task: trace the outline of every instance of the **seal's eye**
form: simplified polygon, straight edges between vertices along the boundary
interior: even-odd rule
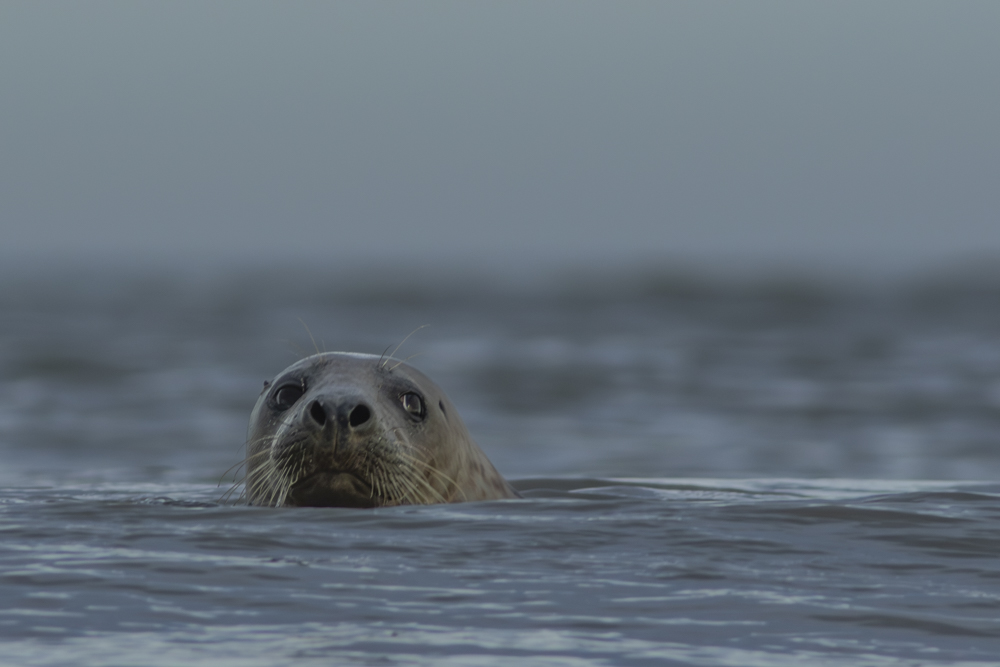
[[[424,408],[422,399],[417,393],[409,392],[402,395],[400,399],[405,410],[412,415],[416,417],[423,417],[424,413]]]
[[[274,395],[274,403],[279,410],[287,410],[303,395],[304,391],[302,386],[293,384],[289,384],[282,387],[277,390]]]

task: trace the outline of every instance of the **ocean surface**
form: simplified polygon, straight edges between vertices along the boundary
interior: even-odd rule
[[[653,272],[495,283],[482,279],[283,268],[174,274],[127,270],[0,273],[0,665],[506,665],[891,666],[1000,664],[1000,290],[990,281],[926,281],[867,288],[792,281],[709,281]],[[477,442],[525,498],[513,501],[379,509],[255,508],[237,503],[247,419],[264,380],[316,349],[383,353],[425,324],[394,352],[428,374],[449,394]]]

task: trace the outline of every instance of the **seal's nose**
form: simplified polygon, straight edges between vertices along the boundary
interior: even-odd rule
[[[307,408],[306,414],[313,422],[321,428],[325,426],[332,415],[344,426],[352,430],[360,428],[371,420],[371,409],[361,401],[341,401],[333,411],[319,399],[312,401]]]
[[[318,400],[314,400],[309,406],[307,412],[308,414],[315,423],[321,427],[325,426],[327,419],[326,411],[322,404]]]
[[[368,422],[371,416],[371,411],[365,404],[359,403],[351,410],[348,416],[348,423],[351,428],[357,428]]]

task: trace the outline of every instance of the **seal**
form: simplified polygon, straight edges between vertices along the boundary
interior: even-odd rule
[[[519,497],[472,439],[447,395],[424,374],[398,359],[357,353],[333,352],[307,356],[267,382],[251,414],[247,437],[245,498],[252,505],[370,507],[489,500]]]

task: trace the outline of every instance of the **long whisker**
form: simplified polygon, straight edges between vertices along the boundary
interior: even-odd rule
[[[455,488],[459,487],[457,481],[453,479],[442,471],[430,465],[413,454],[404,447],[400,447],[395,455],[404,460],[413,469],[419,469],[420,473],[430,474],[434,475],[437,479]],[[441,494],[436,494],[442,498],[442,502],[446,502]],[[412,444],[408,446],[412,449]]]
[[[234,478],[241,468],[249,463],[256,458],[271,453],[267,450],[262,450],[246,457],[229,468],[224,472],[223,472],[217,485],[220,486],[225,476],[235,469]]]
[[[308,327],[305,323],[301,318],[297,318],[304,328],[309,336],[312,343],[317,354],[321,353],[318,345],[317,345],[315,340]]]
[[[396,469],[393,479],[408,491],[403,496],[413,504],[426,504],[432,502],[447,502],[446,498],[429,482],[424,473],[432,473],[437,474],[439,478],[450,479],[444,474],[407,452],[401,450],[395,452],[396,458]]]
[[[392,358],[404,343],[413,335],[418,331],[431,325],[427,324],[418,327],[412,331],[400,342],[389,356],[389,358]],[[385,366],[388,362],[388,358],[383,362],[382,359],[385,355],[384,352],[381,358],[380,356],[380,361],[379,368],[385,368]],[[388,350],[388,347],[385,349]]]
[[[271,464],[265,461],[252,475],[246,475],[241,479],[234,482],[220,500],[228,499],[238,486],[242,483],[244,488],[239,497],[240,500],[248,499],[256,495],[261,486],[267,480],[268,470],[261,470]],[[261,453],[258,453],[246,459],[243,463],[247,463]]]
[[[424,352],[418,352],[409,356],[405,359],[397,363],[387,370],[390,372],[394,370],[401,365],[418,356],[424,354]]]
[[[231,485],[220,497],[216,502],[222,503],[228,501],[230,497],[234,492],[239,487],[242,482],[242,479],[240,482],[236,482]]]
[[[422,502],[427,503],[434,502],[445,503],[449,500],[431,484],[429,478],[433,476],[437,480],[446,488],[459,488],[457,482],[440,470],[429,464],[417,455],[417,448],[411,443],[394,431],[395,438],[393,451],[392,462],[397,469],[394,476],[406,480],[409,487],[408,499],[414,503]]]

